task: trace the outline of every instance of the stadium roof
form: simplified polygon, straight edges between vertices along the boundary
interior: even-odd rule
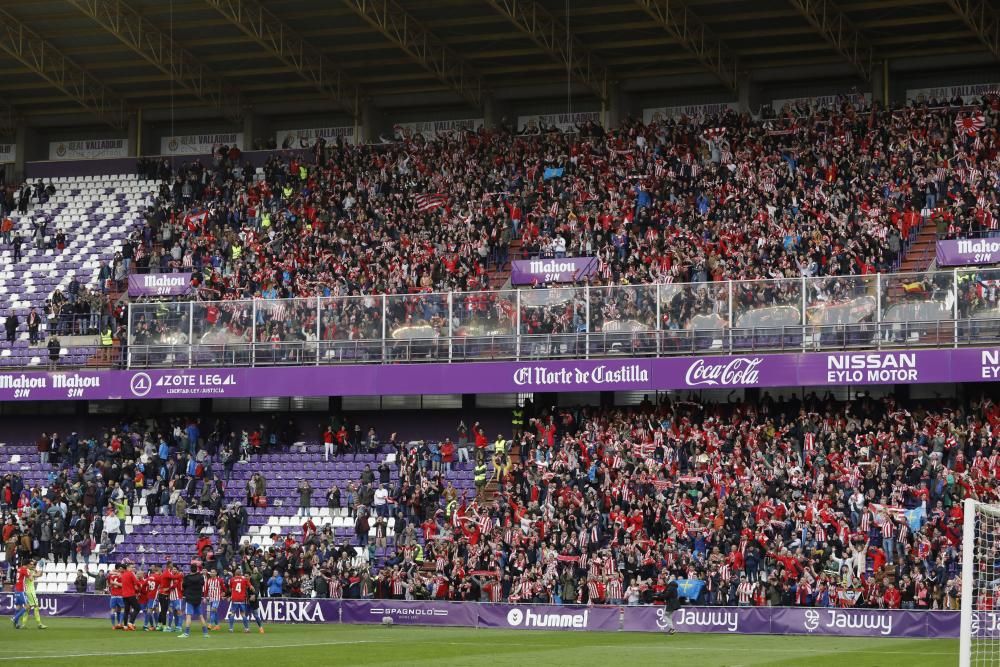
[[[569,73],[573,92],[606,100],[616,84],[631,90],[670,88],[670,80],[684,81],[684,86],[736,90],[738,77],[777,68],[833,66],[860,81],[868,78],[874,65],[887,60],[967,55],[984,64],[1000,59],[1000,12],[994,0],[673,0],[39,0],[0,0],[0,85],[6,118],[24,118],[41,125],[46,117],[73,116],[123,127],[128,114],[141,109],[149,118],[171,110],[236,119],[252,108],[260,113],[333,110],[357,117],[365,105],[388,109],[421,105],[482,107],[485,100],[565,95]]]

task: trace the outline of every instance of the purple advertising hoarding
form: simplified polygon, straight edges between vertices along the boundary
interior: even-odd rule
[[[288,396],[372,395],[599,391],[640,391],[758,387],[810,387],[887,384],[947,383],[995,381],[1000,377],[1000,348],[864,352],[584,360],[487,362],[374,365],[344,365],[222,369],[217,368],[135,371],[0,372],[0,400],[89,400]]]
[[[592,607],[543,605],[481,604],[478,609],[478,627],[490,628],[544,630],[615,631],[619,630],[619,607]]]
[[[160,274],[148,273],[146,274],[131,274],[128,278],[128,293],[130,297],[149,296],[181,296],[190,294],[192,290],[191,281],[192,273],[182,273]]]
[[[577,258],[516,260],[512,261],[511,281],[512,285],[523,285],[561,283],[572,283],[589,279],[596,275],[598,268],[597,258],[592,257]]]
[[[913,638],[958,638],[960,631],[960,613],[874,609],[736,607],[683,607],[671,615],[674,627],[678,632],[699,633],[849,636]],[[667,631],[669,627],[665,619],[667,612],[661,607],[625,607],[623,630],[645,632]],[[981,613],[977,625],[982,625],[984,637],[994,619],[983,618]]]
[[[626,606],[624,610],[624,631],[650,632],[665,631],[669,629],[667,617],[672,619],[674,628],[679,632],[702,633],[752,634],[767,634],[770,626],[767,612],[771,609],[723,607],[683,607],[670,614],[664,607],[636,606]]]
[[[1000,263],[1000,238],[979,238],[975,239],[963,239],[939,240],[936,244],[936,262],[939,267],[950,266],[988,265]]]
[[[431,601],[379,600],[343,600],[341,604],[341,623],[374,624],[382,623],[384,617],[391,618],[394,624],[411,625],[430,625],[475,627],[477,623],[477,610],[475,605],[470,603],[455,603]]]
[[[665,632],[668,628],[665,608],[653,606],[577,606],[496,604],[429,601],[301,599],[263,598],[259,606],[265,623],[320,623],[377,624],[387,615],[396,624],[538,630]],[[955,639],[960,635],[960,613],[956,611],[923,611],[822,608],[746,607],[691,607],[681,608],[671,615],[674,628],[681,633],[757,634]],[[40,594],[41,615],[89,618],[107,620],[109,598],[105,595]],[[1000,625],[1000,612],[981,612],[974,617],[973,630],[983,637],[994,638]],[[13,614],[13,593],[0,593],[0,614]],[[228,604],[224,602],[222,612],[228,613]]]

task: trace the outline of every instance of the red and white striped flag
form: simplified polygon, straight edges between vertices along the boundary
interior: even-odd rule
[[[198,213],[190,213],[184,217],[184,225],[190,229],[197,227],[203,227],[208,218],[208,211],[202,211]]]
[[[447,195],[439,193],[434,193],[430,194],[422,194],[414,197],[414,201],[416,205],[417,211],[422,213],[437,209],[443,206],[447,203]]]

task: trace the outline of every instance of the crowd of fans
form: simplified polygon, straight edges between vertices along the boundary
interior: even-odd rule
[[[396,454],[343,488],[298,487],[302,530],[273,535],[265,544],[240,545],[249,507],[267,495],[268,453],[302,436],[276,417],[254,429],[238,430],[220,418],[208,433],[199,420],[124,421],[97,438],[43,434],[37,445],[49,479],[45,487],[26,488],[16,474],[1,480],[7,565],[35,556],[83,564],[90,553],[110,554],[132,504],[144,502],[149,513],[173,515],[198,527],[214,525],[215,537],[192,538],[192,556],[223,569],[243,565],[272,595],[634,604],[661,602],[671,580],[701,581],[689,601],[713,605],[782,605],[956,609],[959,595],[962,499],[998,502],[999,455],[992,444],[1000,421],[1000,407],[987,397],[969,402],[906,402],[861,396],[847,403],[815,395],[776,400],[766,393],[758,401],[721,404],[669,399],[632,408],[534,409],[530,404],[514,413],[512,436],[487,434],[479,424],[461,425],[453,437],[405,443],[392,438],[381,449]],[[344,423],[328,427],[321,436],[333,458],[380,448],[377,435]],[[335,534],[331,525],[316,526],[308,507],[346,508],[354,524],[354,539]],[[252,463],[257,471],[246,486],[246,502],[225,502],[225,489],[237,459]],[[457,491],[454,481],[470,471],[454,464],[470,461],[477,491]],[[368,550],[368,558],[357,558],[355,546]]]
[[[313,306],[259,304],[255,342],[293,343],[381,338],[383,327],[389,337],[433,339],[447,334],[447,291],[472,292],[492,288],[489,271],[507,267],[511,240],[518,240],[524,256],[594,256],[599,266],[587,285],[669,284],[657,310],[655,289],[592,292],[589,314],[571,289],[521,300],[521,333],[569,334],[582,329],[620,331],[659,329],[721,329],[732,311],[736,328],[800,324],[801,276],[810,277],[806,307],[849,302],[871,289],[863,276],[894,270],[914,233],[925,222],[943,226],[942,235],[983,233],[997,227],[997,97],[988,96],[974,106],[932,102],[899,109],[865,108],[855,95],[831,109],[788,107],[755,117],[730,111],[710,118],[658,119],[646,125],[632,118],[610,131],[590,122],[573,133],[507,128],[440,135],[432,140],[409,134],[375,145],[354,146],[318,140],[311,150],[274,152],[259,175],[237,150],[222,146],[211,165],[189,162],[174,172],[152,162],[140,168],[158,177],[168,176],[141,232],[127,250],[138,271],[193,272],[199,300],[308,297]],[[251,307],[236,304],[196,316],[192,333],[182,320],[188,313],[140,312],[140,340],[158,344],[195,334],[195,342],[249,342]],[[452,326],[461,335],[512,333],[515,323],[513,294],[456,296]],[[730,305],[728,291],[711,283],[728,279],[766,281],[739,286]],[[817,309],[814,324],[842,324],[844,315]],[[850,323],[870,320],[875,308],[854,309]],[[314,297],[341,297],[324,302],[317,327]],[[390,294],[385,324],[382,319],[381,294]]]
[[[127,419],[101,431],[99,435],[42,433],[35,444],[46,479],[44,484],[27,485],[19,472],[5,473],[0,480],[0,508],[7,568],[33,557],[85,566],[91,554],[107,557],[114,552],[117,537],[124,534],[126,517],[137,503],[144,503],[148,513],[177,516],[194,531],[211,524],[221,537],[212,548],[224,559],[238,555],[238,539],[247,526],[246,510],[241,503],[226,503],[225,486],[238,459],[286,445],[299,436],[291,422],[281,423],[274,417],[249,431],[235,430],[225,418],[219,418],[208,431],[198,419]],[[245,446],[252,439],[254,447]]]
[[[961,501],[967,497],[996,502],[1000,464],[993,444],[1000,410],[989,398],[972,402],[967,408],[862,397],[847,404],[817,395],[778,401],[765,394],[759,403],[704,404],[693,401],[647,403],[637,409],[542,409],[522,427],[516,412],[513,439],[489,440],[477,427],[436,444],[399,445],[399,481],[388,492],[388,506],[395,508],[394,535],[388,537],[372,496],[350,493],[345,502],[357,522],[358,545],[371,549],[370,565],[363,565],[327,531],[305,520],[302,538],[274,535],[274,545],[256,552],[257,568],[282,578],[274,594],[421,599],[630,604],[662,602],[671,580],[699,581],[689,602],[714,605],[784,605],[957,610],[960,589]],[[471,448],[479,494],[470,497],[452,487],[449,463]],[[380,526],[374,543],[368,541],[369,525]],[[329,503],[340,508],[339,492]]]

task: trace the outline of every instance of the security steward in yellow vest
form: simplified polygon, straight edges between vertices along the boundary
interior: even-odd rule
[[[517,438],[523,431],[524,421],[524,412],[523,408],[515,408],[512,413],[512,419],[511,421],[513,438]]]

